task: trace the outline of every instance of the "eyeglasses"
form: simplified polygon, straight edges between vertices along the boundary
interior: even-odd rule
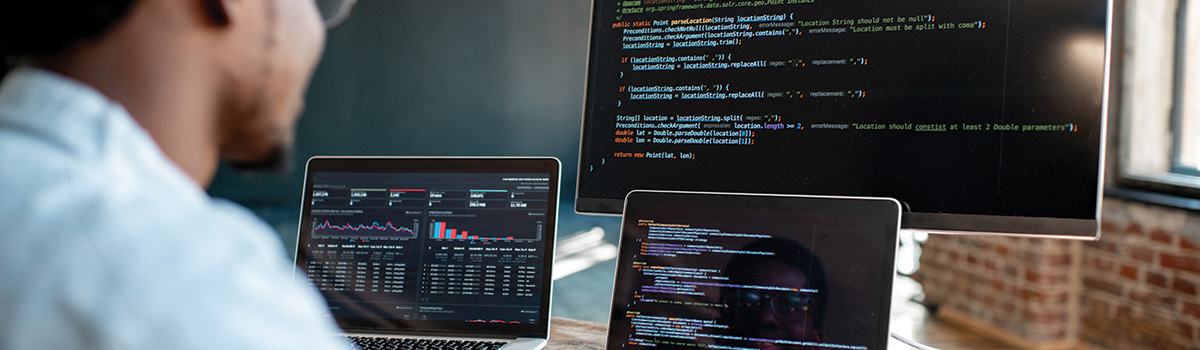
[[[349,17],[358,0],[314,0],[321,14],[326,30],[332,30],[343,24]]]
[[[812,308],[810,304],[810,295],[799,292],[767,292],[752,290],[736,290],[723,296],[722,301],[734,312],[740,314],[751,314],[757,312],[761,309],[764,302],[768,304],[772,313],[778,317],[790,319],[798,319],[808,314]]]

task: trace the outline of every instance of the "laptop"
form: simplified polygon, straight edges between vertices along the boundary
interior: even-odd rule
[[[742,349],[887,349],[890,303],[901,208],[895,199],[652,191],[633,191],[625,199],[616,277],[606,349],[692,349],[697,348]]]
[[[375,349],[378,343],[436,344],[470,342],[470,349],[538,349],[544,346],[549,334],[552,265],[559,194],[560,162],[551,158],[312,157],[307,163],[297,245],[295,277],[308,279],[325,297],[332,317],[352,342],[362,349]]]

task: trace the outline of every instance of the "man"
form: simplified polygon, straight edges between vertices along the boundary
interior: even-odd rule
[[[820,346],[804,346],[798,345],[821,343],[826,294],[825,271],[818,258],[805,248],[789,240],[772,239],[755,241],[739,249],[743,251],[772,251],[775,255],[736,255],[727,265],[723,272],[729,279],[730,284],[755,287],[751,288],[722,288],[721,293],[721,303],[729,306],[722,310],[721,321],[729,326],[728,334],[764,340],[750,343],[729,344],[764,349],[814,349]],[[781,340],[786,342],[769,342],[765,340]]]
[[[324,45],[324,30],[313,0],[61,0],[8,2],[0,12],[0,52],[17,65],[0,85],[0,243],[0,349],[329,349],[343,346],[329,335],[337,331],[317,293],[291,277],[291,265],[273,232],[245,209],[208,197],[203,188],[211,182],[219,159],[249,166],[283,162],[307,84]]]

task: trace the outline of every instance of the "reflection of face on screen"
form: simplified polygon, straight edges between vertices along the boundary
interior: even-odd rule
[[[728,306],[721,313],[722,322],[730,327],[727,333],[753,339],[783,339],[800,342],[821,342],[825,299],[825,274],[819,260],[808,250],[790,241],[777,239],[755,241],[741,248],[742,251],[756,251],[773,252],[773,255],[750,255],[740,254],[731,259],[724,271],[729,280],[729,285],[741,287],[726,287],[721,290],[721,303]],[[768,349],[781,348],[780,344],[762,341],[751,344],[736,344],[742,346]]]
[[[868,201],[798,197],[767,197],[712,194],[646,193],[634,196],[625,212],[610,328],[607,348],[620,350],[715,349],[738,350],[761,349],[818,350],[841,349],[854,350],[886,349],[894,248],[899,209],[894,201]]]

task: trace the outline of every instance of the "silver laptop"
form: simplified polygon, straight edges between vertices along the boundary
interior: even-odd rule
[[[363,349],[388,348],[396,344],[446,344],[461,347],[463,341],[475,349],[538,349],[544,346],[549,334],[552,265],[561,164],[553,158],[313,157],[307,165],[296,257],[296,278],[306,278],[325,296],[332,317],[355,345]]]
[[[893,199],[714,193],[634,191],[625,200],[620,249],[606,349],[683,349],[706,348],[731,349],[887,349],[889,312],[900,216],[899,203]]]

